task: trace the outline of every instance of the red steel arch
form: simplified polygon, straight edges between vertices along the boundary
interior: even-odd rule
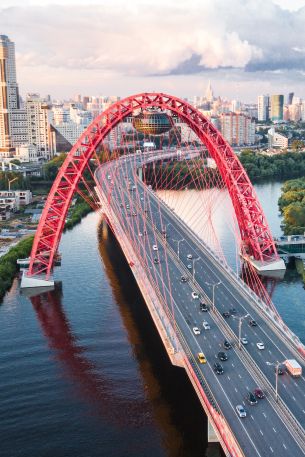
[[[43,274],[48,278],[51,272],[55,253],[56,253],[64,226],[68,209],[74,193],[90,159],[99,145],[115,126],[136,110],[156,107],[173,112],[192,129],[206,146],[210,155],[215,161],[225,184],[229,192],[236,215],[242,240],[249,254],[257,260],[266,261],[278,259],[276,248],[264,214],[253,187],[243,167],[231,147],[210,121],[190,104],[176,97],[161,93],[143,93],[128,97],[115,103],[93,121],[73,147],[59,171],[48,196],[47,201],[40,220],[33,244],[28,275]]]

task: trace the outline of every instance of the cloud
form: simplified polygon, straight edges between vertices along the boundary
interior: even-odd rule
[[[55,80],[56,74],[85,78],[96,72],[105,76],[108,82],[113,77],[144,78],[189,75],[211,72],[220,72],[238,70],[244,74],[293,70],[300,76],[305,70],[304,44],[305,40],[305,0],[290,0],[291,10],[283,9],[287,0],[203,0],[133,0],[129,2],[125,0],[91,0],[86,7],[83,1],[69,0],[27,0],[3,0],[0,9],[0,30],[11,38],[16,44],[18,74],[36,75],[39,67],[39,75],[46,74],[45,78]]]

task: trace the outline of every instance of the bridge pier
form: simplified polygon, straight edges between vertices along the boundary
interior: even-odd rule
[[[27,271],[29,270],[23,270],[23,271],[20,288],[22,289],[29,288],[41,288],[45,287],[49,288],[54,286],[55,285],[53,276],[51,276],[47,279],[46,277],[42,275],[36,276],[35,275],[31,276],[27,276]]]
[[[212,424],[208,417],[208,442],[211,443],[219,443],[219,440],[214,429]]]

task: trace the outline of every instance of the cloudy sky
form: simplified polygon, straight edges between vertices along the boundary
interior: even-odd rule
[[[305,0],[82,0],[0,0],[0,33],[8,35],[16,44],[18,80],[22,94],[33,91],[58,97],[70,97],[77,93],[85,95],[104,95],[117,94],[122,96],[143,91],[162,91],[184,96],[204,93],[209,78],[217,95],[249,101],[255,101],[258,93],[287,93],[293,90],[297,95],[305,97]]]

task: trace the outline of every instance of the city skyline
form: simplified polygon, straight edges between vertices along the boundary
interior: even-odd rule
[[[304,79],[305,72],[304,41],[305,0],[290,2],[282,0],[250,2],[245,6],[241,0],[236,0],[229,10],[223,0],[200,2],[194,0],[186,6],[184,2],[136,1],[130,6],[121,0],[116,0],[109,5],[104,1],[94,2],[96,6],[82,6],[77,0],[59,0],[55,11],[52,1],[31,1],[5,0],[0,8],[0,31],[16,43],[16,59],[20,91],[23,96],[28,92],[50,93],[54,98],[70,98],[76,93],[89,94],[116,94],[122,96],[143,91],[161,91],[189,97],[204,93],[209,79],[213,81],[213,87],[217,95],[254,103],[258,94],[269,93],[281,93],[285,95],[292,91],[305,98]],[[237,19],[233,13],[236,8],[240,11]]]

